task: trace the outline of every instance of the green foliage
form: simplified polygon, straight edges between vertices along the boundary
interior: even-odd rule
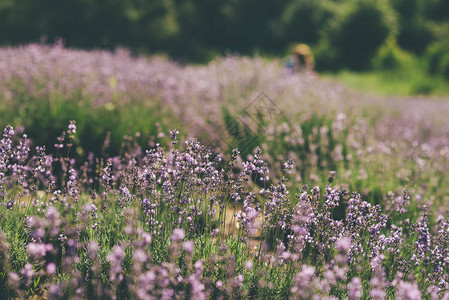
[[[449,79],[449,72],[448,68],[449,68],[448,62],[449,56],[448,48],[449,44],[449,40],[447,41],[443,41],[436,43],[432,44],[425,53],[425,57],[428,63],[428,69],[431,74],[444,74]]]
[[[401,47],[405,49],[413,52],[417,54],[421,54],[425,51],[427,47],[435,38],[433,32],[426,21],[422,19],[417,18],[412,20],[405,23],[401,24],[401,28],[398,37],[398,43]]]
[[[415,95],[428,95],[432,94],[435,89],[435,84],[430,80],[417,80],[411,83],[410,94]]]
[[[167,133],[170,128],[157,124],[161,115],[170,115],[169,110],[156,101],[151,103],[142,103],[143,99],[136,101],[131,105],[108,104],[97,107],[92,104],[90,98],[80,94],[74,95],[69,100],[55,92],[49,97],[38,98],[22,94],[12,103],[4,100],[0,110],[0,126],[11,125],[28,127],[27,134],[36,145],[41,144],[53,145],[62,132],[65,131],[70,120],[74,119],[78,120],[78,132],[83,136],[76,141],[75,153],[81,158],[85,157],[90,151],[96,155],[117,155],[124,136],[139,132],[136,141],[141,147],[148,147],[148,141],[153,140],[161,131]],[[104,143],[107,137],[110,143],[105,148]],[[47,151],[51,153],[55,150],[50,146]],[[158,142],[166,144],[161,138]],[[169,125],[173,127],[173,118]]]
[[[80,1],[69,0],[64,3],[50,0],[45,0],[38,3],[27,0],[19,2],[6,2],[0,9],[0,26],[5,29],[0,34],[1,43],[13,44],[22,43],[28,41],[38,41],[44,36],[51,41],[59,37],[63,38],[69,46],[84,47],[99,47],[112,48],[118,45],[126,45],[136,49],[156,50],[158,47],[167,46],[169,41],[178,32],[172,1],[166,0],[158,0],[149,2],[134,0],[123,1],[111,0],[99,2],[86,0]]]
[[[436,20],[449,20],[449,13],[448,15],[449,7],[449,1],[447,0],[429,0],[431,1],[426,1],[426,13],[429,18]]]
[[[362,0],[360,1],[352,1],[341,7],[334,19],[330,24],[326,34],[332,46],[338,51],[336,65],[343,66],[359,70],[367,68],[370,60],[375,54],[381,45],[385,42],[388,37],[396,35],[396,20],[394,12],[387,1],[377,0]]]
[[[319,71],[327,70],[334,71],[342,67],[341,66],[338,62],[339,62],[339,56],[338,49],[334,46],[332,46],[330,41],[328,37],[325,37],[320,40],[320,43],[314,48],[314,52],[316,63],[316,69]]]
[[[440,64],[440,68],[442,75],[444,75],[448,80],[449,78],[449,53],[446,53],[442,58]]]
[[[428,1],[420,0],[392,0],[391,2],[398,15],[399,31],[397,39],[399,46],[409,51],[411,51],[417,54],[422,54],[426,48],[435,38],[434,32],[431,29],[429,21],[426,17],[426,12],[429,5]]]
[[[318,42],[321,36],[321,32],[324,26],[332,17],[334,13],[334,6],[330,1],[326,0],[311,1],[307,0],[298,0],[296,1],[291,1],[282,15],[281,21],[283,25],[283,29],[284,41],[289,42],[302,42],[314,44]]]
[[[414,59],[411,54],[410,54],[398,47],[394,40],[390,40],[381,47],[376,55],[373,60],[373,66],[377,69],[384,70],[388,70],[406,68],[414,63]]]

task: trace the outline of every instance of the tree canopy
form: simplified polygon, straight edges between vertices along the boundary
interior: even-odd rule
[[[231,52],[243,54],[262,53],[270,55],[282,55],[294,43],[306,43],[318,50],[318,68],[343,68],[365,69],[378,50],[388,40],[395,40],[398,47],[417,55],[423,55],[430,47],[449,39],[448,27],[449,21],[449,0],[443,0],[282,0],[277,1],[265,0],[212,0],[106,0],[102,1],[84,0],[38,0],[0,0],[0,45],[14,45],[45,40],[51,42],[61,37],[68,47],[112,49],[120,45],[139,53],[164,53],[175,59],[183,61],[207,61],[216,55]]]

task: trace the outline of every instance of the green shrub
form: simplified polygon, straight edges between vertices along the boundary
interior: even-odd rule
[[[373,57],[381,45],[385,42],[387,38],[395,34],[397,25],[394,12],[387,1],[379,0],[359,0],[357,1],[352,1],[347,4],[342,6],[340,11],[336,15],[335,19],[332,21],[326,34],[330,41],[331,45],[337,49],[338,63],[340,66],[358,70],[365,69],[369,66],[370,61]]]
[[[447,0],[429,0],[431,1],[426,1],[426,12],[428,17],[435,20],[449,20],[449,13],[448,15],[449,7],[449,1]]]
[[[376,55],[373,60],[373,66],[377,69],[384,70],[388,70],[404,68],[413,64],[413,56],[399,47],[393,39],[391,39],[385,44],[381,47]]]
[[[427,47],[435,38],[434,33],[425,21],[419,18],[415,18],[410,21],[406,23],[402,24],[398,37],[398,44],[403,48],[416,54],[421,55],[425,51]]]
[[[137,101],[124,105],[104,105],[95,107],[89,98],[74,94],[72,98],[66,99],[56,92],[46,97],[34,97],[23,94],[19,96],[13,104],[4,101],[0,108],[0,126],[5,126],[9,124],[16,126],[23,126],[28,129],[27,133],[35,145],[45,144],[53,145],[64,130],[65,131],[70,120],[77,120],[78,133],[80,137],[76,140],[76,154],[84,158],[90,151],[96,155],[117,155],[120,150],[124,136],[137,132],[136,141],[141,147],[147,147],[150,140],[155,138],[159,132],[168,132],[170,126],[176,127],[171,119],[169,127],[164,126],[164,116],[169,116],[170,112],[156,101],[151,104]],[[107,136],[111,139],[107,148],[102,147]],[[156,140],[164,145],[166,137]],[[47,152],[51,153],[56,150],[48,147]],[[162,123],[159,128],[158,122]]]
[[[410,94],[413,95],[428,95],[432,93],[435,89],[436,88],[434,83],[431,79],[425,80],[418,80],[420,79],[413,81],[410,88]]]
[[[338,53],[336,48],[332,46],[328,38],[322,38],[319,44],[315,47],[313,51],[315,58],[316,64],[316,68],[318,71],[327,70],[336,71],[340,67],[338,57]]]
[[[432,44],[426,51],[425,56],[428,65],[428,69],[431,74],[441,74],[448,78],[449,78],[449,41],[443,41],[445,42],[440,42]]]
[[[440,64],[440,70],[442,74],[445,78],[449,79],[449,52],[447,52],[442,58]]]
[[[317,0],[313,1],[305,0],[299,0],[297,1],[292,1],[283,13],[281,20],[284,30],[283,34],[286,41],[295,42],[316,43],[319,39],[323,28],[332,17],[333,13],[329,0]]]

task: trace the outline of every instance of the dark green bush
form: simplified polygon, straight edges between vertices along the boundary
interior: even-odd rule
[[[426,9],[427,17],[428,17],[435,20],[449,20],[449,0],[429,0],[431,1],[426,1]]]
[[[427,50],[425,54],[425,57],[428,64],[428,69],[431,74],[442,74],[449,79],[449,41],[444,41],[442,42],[438,42],[431,45]]]
[[[338,63],[338,50],[330,44],[329,38],[325,37],[321,39],[319,44],[314,48],[314,52],[316,63],[316,69],[319,71],[325,70],[329,70],[336,71],[342,65]]]
[[[429,44],[435,39],[434,34],[431,29],[427,25],[424,20],[414,19],[409,22],[402,24],[398,37],[398,43],[402,48],[413,52],[417,54],[422,54],[426,49]]]
[[[441,72],[444,76],[445,78],[449,79],[449,52],[447,52],[442,58],[440,64],[440,68]]]
[[[330,25],[326,33],[331,45],[338,51],[337,56],[338,60],[336,65],[345,66],[357,70],[366,69],[369,65],[371,60],[379,48],[386,40],[390,36],[394,35],[396,31],[396,19],[393,11],[387,1],[379,0],[362,0],[358,1],[352,1],[343,6]]]
[[[410,88],[410,94],[413,95],[428,95],[432,93],[435,89],[435,85],[433,81],[429,79],[425,80],[414,80]]]
[[[296,1],[292,1],[286,8],[281,19],[283,27],[284,40],[288,42],[303,42],[313,44],[318,42],[323,29],[334,14],[331,4],[328,0],[318,0],[314,1],[304,0],[298,0]]]

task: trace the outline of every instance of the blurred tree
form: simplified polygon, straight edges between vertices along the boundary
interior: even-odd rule
[[[6,0],[0,0],[0,42],[4,44],[15,44],[35,40],[38,36],[39,24],[36,23],[36,15],[31,14],[33,10],[38,8],[37,2],[26,0],[22,1]],[[30,24],[35,24],[34,28],[30,28]]]
[[[436,21],[440,21],[449,20],[449,0],[429,0],[427,1],[426,2],[426,11],[428,18],[429,18]]]
[[[95,45],[98,47],[106,47],[110,48],[120,42],[120,37],[127,35],[127,26],[123,26],[125,20],[123,14],[124,6],[124,2],[116,0],[110,0],[99,3],[87,0],[68,0],[64,1],[50,0],[44,0],[40,2],[40,6],[36,13],[38,16],[38,22],[43,27],[39,30],[51,41],[58,37],[62,37],[67,45],[86,48]]]
[[[255,49],[269,51],[279,51],[285,46],[278,43],[282,34],[282,30],[280,20],[281,16],[290,0],[282,0],[274,2],[269,0],[250,0],[244,1],[230,0],[225,3],[222,10],[226,29],[223,47],[245,53],[250,53]]]
[[[434,40],[434,35],[429,26],[428,22],[425,18],[426,7],[428,3],[424,0],[391,0],[392,4],[398,15],[399,31],[397,39],[399,46],[405,49],[413,52],[417,54],[422,54],[430,43]]]
[[[137,49],[141,49],[146,52],[151,51],[156,51],[162,49],[168,49],[175,38],[177,38],[180,32],[179,24],[177,20],[175,4],[172,0],[154,0],[150,2],[143,0],[127,0],[124,12],[125,24],[129,24],[129,33],[126,45],[131,45]]]
[[[394,12],[387,0],[359,0],[349,2],[341,6],[334,19],[327,30],[325,38],[330,41],[330,46],[337,51],[337,65],[343,67],[348,67],[356,70],[360,70],[368,67],[372,58],[380,47],[390,35],[395,35],[397,26]]]
[[[66,45],[85,48],[99,47],[106,48],[113,48],[119,45],[128,46],[134,48],[143,48],[148,51],[167,48],[170,40],[178,33],[178,28],[172,0],[154,0],[150,1],[132,0],[109,0],[100,2],[89,0],[68,0],[64,1],[50,0],[35,1],[29,0],[14,1],[0,0],[0,24],[4,30],[0,30],[0,42],[5,43],[38,42],[43,35],[51,42],[56,38],[63,38]]]
[[[368,67],[371,59],[389,36],[396,40],[399,47],[417,54],[423,54],[429,45],[446,38],[446,25],[449,21],[449,0],[280,0],[275,2],[271,0],[126,0],[61,0],[0,0],[0,45],[12,45],[39,41],[44,35],[50,43],[60,36],[69,47],[113,49],[118,46],[128,46],[131,50],[146,53],[164,52],[179,60],[206,62],[219,53],[234,51],[244,54],[252,54],[256,51],[268,54],[281,54],[289,45],[303,42],[313,46],[318,69],[343,68],[362,69]]]
[[[413,52],[417,54],[421,54],[425,51],[428,46],[434,39],[434,34],[430,28],[423,19],[419,18],[415,19],[401,24],[401,28],[399,34],[397,38],[399,46],[405,49]]]
[[[377,53],[373,60],[373,67],[377,69],[384,70],[405,69],[413,65],[413,57],[410,53],[403,50],[399,47],[394,39],[390,39],[385,43],[383,44]]]
[[[448,38],[434,43],[430,45],[426,51],[425,56],[428,66],[429,72],[432,74],[444,74],[449,80],[449,36]]]
[[[171,54],[179,58],[186,59],[193,59],[199,61],[206,61],[212,58],[219,50],[226,33],[226,26],[224,23],[224,17],[221,9],[226,2],[225,0],[218,0],[213,2],[202,0],[174,0],[174,6],[176,13],[176,18],[180,29],[170,51]]]
[[[285,9],[282,15],[283,35],[283,42],[286,43],[303,42],[311,44],[317,43],[320,37],[323,28],[332,17],[333,16],[332,3],[327,0],[292,0]]]

